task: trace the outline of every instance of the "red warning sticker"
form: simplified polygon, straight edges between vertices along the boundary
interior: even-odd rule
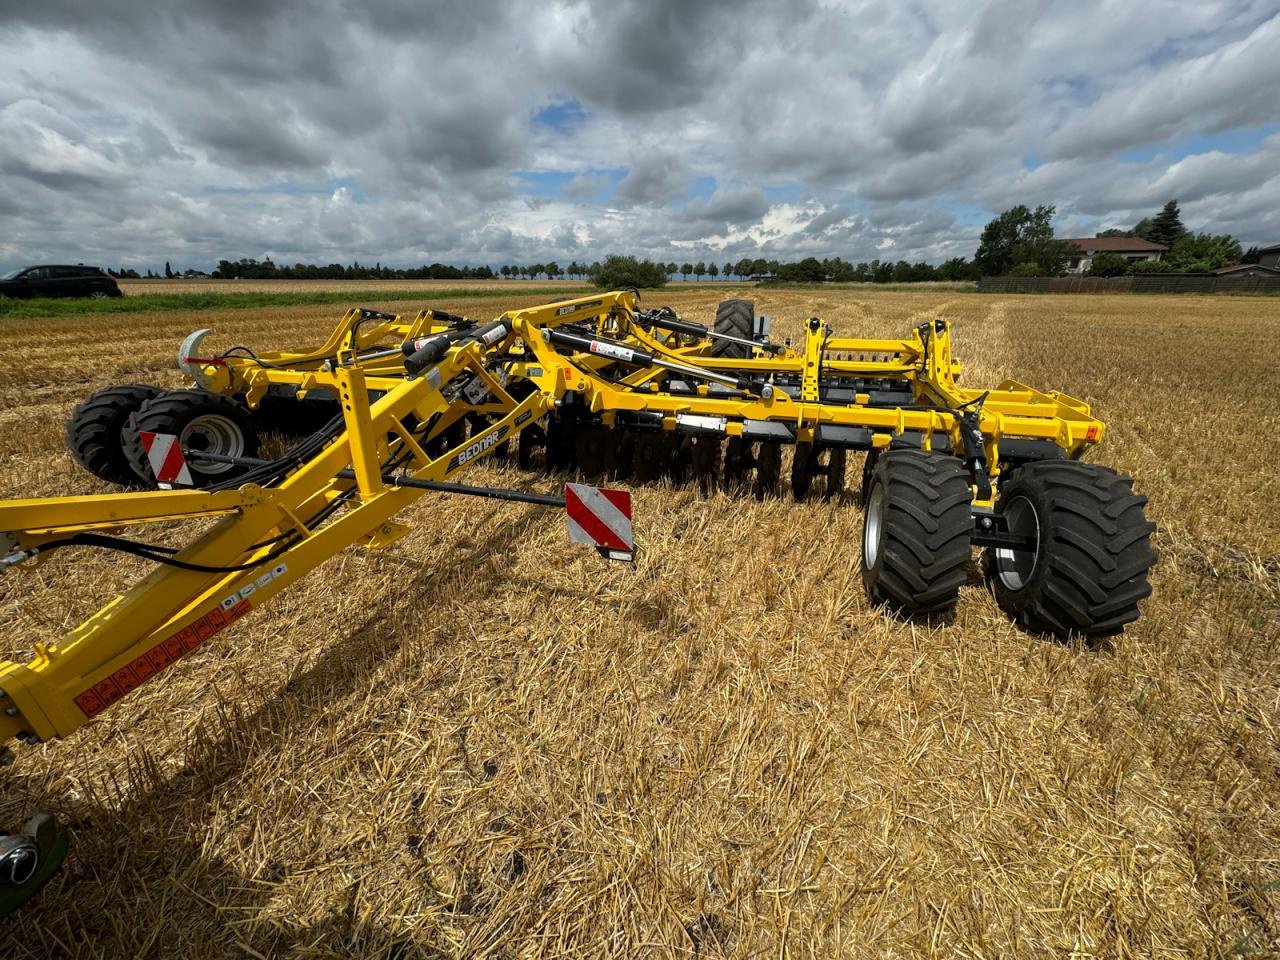
[[[74,703],[91,719],[197,647],[205,640],[224,629],[252,610],[251,600],[243,599],[229,607],[216,607],[182,630],[161,641],[134,659],[74,698]]]

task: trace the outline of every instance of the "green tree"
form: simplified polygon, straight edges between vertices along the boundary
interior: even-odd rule
[[[1240,262],[1244,264],[1260,264],[1261,252],[1259,247],[1255,245],[1249,248],[1241,257]]]
[[[551,261],[544,266],[544,269],[549,279],[557,279],[561,274],[561,269],[556,261]]]
[[[694,274],[698,281],[700,281],[702,276],[707,273],[707,269],[705,263],[700,261],[695,264],[693,270]]]
[[[1135,236],[1134,231],[1120,228],[1108,228],[1095,234],[1095,238],[1126,237],[1130,237]]]
[[[1123,276],[1129,273],[1129,264],[1124,257],[1114,253],[1104,251],[1097,254],[1092,258],[1089,272],[1089,276],[1102,277],[1112,277]]]
[[[509,265],[502,265],[499,272],[504,278],[509,277],[511,273],[511,269]]]
[[[985,226],[973,260],[983,275],[998,275],[1011,272],[1014,268],[1026,263],[1032,263],[1041,275],[1053,276],[1060,273],[1073,249],[1071,245],[1054,238],[1052,222],[1056,207],[1044,204],[1032,210],[1024,205],[1018,205],[1000,214]]]
[[[948,259],[937,268],[938,279],[946,281],[961,281],[974,279],[973,270],[966,258],[962,257]]]
[[[716,263],[712,262],[707,267],[707,273],[713,281],[719,274],[719,268]]]
[[[1013,277],[1041,277],[1043,274],[1039,266],[1034,261],[1026,261],[1018,264],[1008,271],[1008,276]]]
[[[780,264],[776,277],[777,281],[804,283],[821,283],[827,280],[827,272],[822,263],[813,257],[808,257],[797,263]]]
[[[684,277],[686,281],[694,273],[694,268],[692,264],[685,262],[680,268],[680,272]]]
[[[164,268],[164,275],[166,279],[171,279],[175,276],[173,272],[168,261],[166,261]]]
[[[742,279],[750,276],[752,272],[752,261],[746,257],[738,261],[734,266],[733,272]]]
[[[726,262],[721,268],[721,274],[726,278],[730,277],[733,273],[733,264]]]
[[[590,274],[592,283],[598,288],[610,290],[623,289],[630,287],[643,288],[656,288],[664,286],[666,282],[666,268],[668,264],[654,263],[649,260],[638,261],[635,257],[612,255],[607,257],[603,263],[593,263]]]
[[[1180,211],[1176,200],[1169,200],[1151,222],[1146,232],[1138,234],[1148,241],[1162,244],[1171,248],[1181,238],[1188,233],[1180,218]]]
[[[1162,261],[1168,269],[1181,272],[1202,272],[1239,263],[1243,255],[1240,243],[1231,235],[1192,234],[1188,233],[1176,240],[1170,251],[1162,256]]]

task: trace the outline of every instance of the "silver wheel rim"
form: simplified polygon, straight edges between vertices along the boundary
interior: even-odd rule
[[[1024,551],[1007,548],[995,548],[996,571],[1002,585],[1011,592],[1023,589],[1032,579],[1038,562],[1040,531],[1038,514],[1033,504],[1025,497],[1017,497],[1004,505],[1003,513],[1009,533],[1019,536],[1032,538],[1035,544],[1032,550]]]
[[[90,294],[90,299],[106,299],[108,295],[103,291],[95,291]]]
[[[245,449],[245,438],[239,426],[227,417],[214,414],[207,414],[193,418],[183,429],[179,437],[181,446],[184,450],[205,452],[231,457],[243,456]],[[235,464],[196,460],[195,465],[201,474],[221,474],[233,469]]]
[[[886,504],[883,485],[879,483],[872,485],[864,518],[863,543],[863,556],[865,569],[871,570],[878,560],[883,536],[883,523]]]

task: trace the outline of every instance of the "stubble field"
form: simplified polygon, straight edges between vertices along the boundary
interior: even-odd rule
[[[987,296],[954,291],[780,290],[678,286],[645,297],[707,321],[721,297],[751,295],[785,334],[816,313],[844,334],[899,336],[928,316],[953,318],[964,383],[993,385],[1007,376],[1088,399],[1110,430],[1091,458],[1133,475],[1159,527],[1154,592],[1140,621],[1101,648],[1055,642],[1014,628],[974,573],[952,620],[932,626],[895,621],[868,607],[859,580],[860,511],[852,493],[833,503],[700,497],[696,488],[646,487],[634,491],[640,561],[616,566],[566,542],[562,516],[541,509],[429,495],[405,514],[415,532],[384,553],[349,549],[68,740],[25,749],[0,775],[0,823],[11,828],[36,807],[62,815],[76,834],[68,865],[37,900],[0,927],[0,957],[952,957],[1273,957],[1280,934],[1280,420],[1277,300],[1259,297]],[[180,385],[172,358],[183,334],[212,325],[220,343],[272,348],[319,341],[342,308],[310,306],[0,322],[0,497],[64,495],[109,489],[76,467],[62,446],[61,425],[77,401],[100,386],[133,381]],[[147,569],[131,558],[72,551],[0,581],[1,658],[22,659],[33,642],[57,638]],[[482,318],[541,298],[519,285],[432,305]],[[561,481],[491,464],[468,477],[550,491]]]

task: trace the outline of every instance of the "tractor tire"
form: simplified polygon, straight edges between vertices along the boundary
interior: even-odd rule
[[[144,403],[130,418],[125,440],[125,451],[131,466],[140,482],[147,487],[156,487],[156,482],[139,432],[149,432],[176,435],[183,450],[208,452],[226,456],[254,458],[260,449],[258,428],[250,411],[241,403],[229,397],[202,390],[179,390],[160,394]],[[251,469],[246,465],[209,462],[189,456],[187,464],[195,487],[205,487],[231,480]]]
[[[741,299],[723,300],[718,306],[713,331],[747,340],[752,340],[754,326],[755,310],[753,301]],[[719,358],[742,359],[750,359],[753,352],[751,347],[745,345],[723,340],[712,340],[711,356]]]
[[[125,452],[125,438],[130,417],[147,401],[162,393],[160,388],[137,383],[106,388],[95,393],[74,409],[65,426],[65,441],[74,459],[88,471],[106,482],[127,487],[137,487],[141,484]]]
[[[881,452],[879,448],[872,448],[866,452],[863,464],[859,493],[861,506],[865,507],[869,494],[871,481],[875,466]]]
[[[1003,488],[996,510],[1005,517],[1009,532],[1036,538],[1036,547],[1032,552],[990,547],[987,552],[987,574],[999,605],[1025,628],[1062,639],[1075,635],[1096,638],[1116,635],[1139,616],[1139,602],[1152,593],[1147,577],[1157,558],[1149,541],[1156,528],[1144,515],[1145,496],[1133,492],[1131,478],[1099,465],[1074,461],[1038,461],[1019,466]]]
[[[873,469],[865,505],[862,558],[864,587],[871,602],[909,616],[945,613],[956,604],[971,556],[970,537],[973,529],[970,478],[961,461],[948,455],[915,450],[891,450],[880,455]]]

